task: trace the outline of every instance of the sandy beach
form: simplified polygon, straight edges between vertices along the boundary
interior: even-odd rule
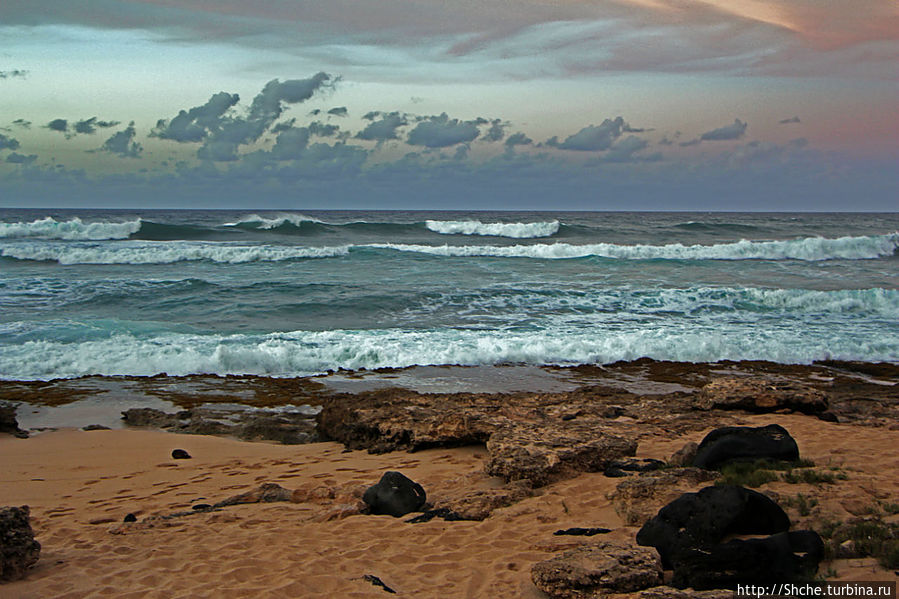
[[[502,486],[503,480],[482,473],[488,454],[483,445],[372,454],[333,442],[287,445],[135,429],[87,431],[63,428],[22,439],[0,434],[3,468],[0,505],[29,505],[36,537],[42,546],[40,561],[25,579],[0,586],[0,596],[21,598],[142,597],[381,597],[389,594],[365,577],[374,575],[402,597],[546,597],[531,581],[531,567],[569,547],[595,541],[596,537],[553,536],[554,531],[571,527],[605,527],[613,530],[602,538],[631,542],[639,527],[626,526],[608,496],[622,480],[589,471],[536,489],[534,495],[495,511],[482,521],[431,521],[412,525],[403,518],[359,514],[352,503],[387,470],[398,470],[424,486],[433,505],[465,488],[473,490]],[[816,467],[846,474],[834,484],[771,482],[759,489],[787,504],[800,494],[815,501],[814,509],[803,517],[794,507],[785,507],[795,530],[831,519],[844,520],[872,513],[873,506],[893,504],[899,496],[899,427],[827,422],[805,414],[753,414],[709,412],[703,425],[687,432],[667,434],[657,426],[639,440],[636,456],[665,459],[689,441],[699,441],[716,426],[781,424],[795,437],[804,459],[812,460]],[[897,576],[870,557],[823,562],[820,572],[832,580],[895,580]],[[255,489],[266,482],[294,491],[292,502],[242,504],[166,518]],[[193,459],[172,460],[171,451],[178,448],[188,451]],[[138,522],[123,524],[126,514],[134,514]]]

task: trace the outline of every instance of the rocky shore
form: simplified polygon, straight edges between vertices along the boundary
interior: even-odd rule
[[[170,409],[130,408],[121,415],[125,430],[58,430],[26,438],[14,415],[25,406],[66,405],[66,390],[85,390],[97,381],[0,382],[0,450],[10,464],[0,506],[29,505],[34,535],[42,548],[40,560],[18,580],[3,585],[21,596],[87,596],[107,589],[125,589],[136,596],[189,596],[211,571],[223,577],[223,596],[333,593],[339,596],[480,596],[513,597],[596,597],[622,593],[647,597],[714,596],[743,576],[753,580],[786,563],[775,575],[787,579],[895,580],[899,563],[899,365],[830,363],[799,366],[746,362],[693,364],[641,361],[566,369],[565,376],[582,383],[567,392],[425,393],[397,387],[351,393],[335,391],[320,380],[252,377],[155,377],[127,382],[169,402]],[[395,482],[373,491],[386,472],[400,473],[410,484]],[[165,572],[180,560],[192,564],[176,581]],[[123,567],[96,574],[114,556]],[[739,556],[743,574],[737,576],[727,556]],[[183,449],[192,459],[172,459],[173,448]],[[289,567],[294,559],[307,565],[302,574]],[[661,533],[673,526],[690,534]],[[410,496],[395,498],[402,486]]]

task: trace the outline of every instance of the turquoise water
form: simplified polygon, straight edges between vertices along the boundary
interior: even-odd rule
[[[862,214],[361,212],[97,211],[0,210],[0,378],[42,379],[90,374],[235,373],[302,375],[332,370],[435,364],[557,364],[604,363],[641,357],[693,361],[764,359],[790,363],[835,359],[899,362],[899,214]]]

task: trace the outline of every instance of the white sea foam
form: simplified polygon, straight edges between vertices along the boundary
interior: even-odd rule
[[[545,222],[523,223],[484,223],[476,220],[460,221],[448,221],[428,220],[424,222],[429,230],[442,234],[452,234],[494,236],[513,238],[539,238],[551,236],[558,232],[560,224],[557,220]]]
[[[877,337],[869,326],[853,332],[834,331],[828,335],[827,328],[807,333],[786,328],[774,328],[761,335],[748,334],[746,328],[697,327],[695,322],[673,326],[661,326],[619,331],[586,330],[576,327],[522,333],[473,331],[464,329],[339,331],[276,333],[264,335],[212,335],[162,334],[143,338],[124,333],[74,344],[42,340],[5,348],[0,355],[0,379],[45,379],[93,374],[118,375],[147,375],[164,372],[173,375],[203,373],[287,376],[307,375],[341,367],[349,369],[453,364],[468,365],[512,363],[545,364],[607,363],[646,357],[657,359],[699,362],[723,360],[770,360],[785,363],[805,363],[825,359],[899,361],[899,341],[894,334]]]
[[[267,230],[276,228],[288,223],[298,227],[304,222],[323,223],[321,220],[299,213],[280,213],[272,217],[265,217],[255,214],[243,217],[234,222],[224,223],[223,226],[228,226],[233,227],[247,224],[257,226],[254,228]]]
[[[641,289],[614,287],[595,290],[562,291],[552,290],[517,290],[472,294],[445,293],[433,300],[429,308],[446,308],[463,317],[470,315],[482,318],[487,313],[498,321],[513,321],[546,314],[564,315],[568,322],[578,318],[595,325],[606,318],[612,322],[631,317],[660,314],[673,317],[680,315],[699,316],[705,313],[717,318],[722,312],[739,312],[741,319],[766,318],[773,314],[778,318],[787,315],[860,315],[899,320],[899,290],[879,288],[870,289],[821,291],[815,290],[711,287]]]
[[[71,240],[102,240],[125,239],[141,229],[141,220],[118,222],[83,222],[80,218],[76,217],[66,221],[58,221],[51,217],[47,217],[30,222],[16,222],[8,223],[0,222],[0,238],[37,238]]]
[[[502,257],[556,259],[580,258],[592,256],[620,259],[742,260],[748,259],[817,261],[839,259],[873,259],[892,255],[899,246],[899,232],[886,235],[852,237],[848,236],[835,239],[813,237],[794,240],[768,241],[743,241],[711,245],[684,245],[679,243],[664,245],[622,245],[606,243],[578,245],[563,243],[498,246],[493,245],[437,246],[414,244],[369,244],[372,247],[444,256],[463,257]]]
[[[166,264],[184,261],[195,261],[206,260],[221,263],[237,263],[279,261],[310,258],[324,258],[345,255],[349,250],[348,246],[314,247],[257,245],[241,245],[181,242],[173,243],[149,243],[145,242],[110,245],[15,244],[0,244],[0,256],[22,260],[53,261],[66,265],[81,264]]]

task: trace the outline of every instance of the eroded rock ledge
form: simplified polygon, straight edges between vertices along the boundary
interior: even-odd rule
[[[395,450],[413,451],[438,446],[456,446],[477,443],[484,443],[490,456],[485,465],[485,473],[511,481],[525,481],[537,487],[584,472],[602,471],[618,458],[635,455],[637,437],[614,420],[625,410],[600,399],[621,396],[594,390],[594,401],[590,400],[591,392],[560,394],[502,395],[468,394],[426,395],[395,389],[357,396],[344,396],[325,401],[317,418],[319,433],[352,449],[365,449],[377,453]]]

